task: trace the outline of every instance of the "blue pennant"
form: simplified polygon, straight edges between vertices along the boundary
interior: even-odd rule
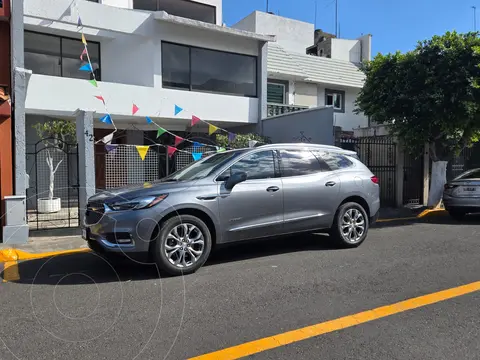
[[[200,160],[202,157],[202,153],[196,152],[194,152],[193,151],[192,156],[194,160],[195,161]]]
[[[146,118],[146,122],[149,124],[153,123],[153,122],[151,118],[147,116]]]
[[[112,120],[110,114],[107,114],[100,118],[100,120],[101,122],[109,124],[112,124]]]
[[[92,72],[92,68],[90,64],[88,63],[84,64],[83,66],[81,66],[79,70],[81,71],[85,71]]]
[[[183,109],[177,105],[175,105],[175,115],[178,115],[182,110],[183,112]]]

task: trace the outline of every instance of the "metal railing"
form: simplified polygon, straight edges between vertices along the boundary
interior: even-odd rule
[[[275,116],[283,114],[290,113],[298,111],[305,110],[309,108],[308,106],[294,105],[277,104],[273,103],[267,103],[267,117]]]

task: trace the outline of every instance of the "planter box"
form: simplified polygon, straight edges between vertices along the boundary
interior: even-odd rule
[[[53,213],[57,212],[61,210],[61,199],[57,197],[52,199],[46,198],[41,198],[37,200],[37,211],[40,213]]]

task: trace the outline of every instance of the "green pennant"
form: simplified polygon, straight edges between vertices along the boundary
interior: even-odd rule
[[[93,86],[98,87],[97,82],[95,79],[91,79],[93,80],[89,80],[89,84],[90,82]]]
[[[217,153],[226,151],[226,149],[222,147],[217,147]]]
[[[157,138],[158,138],[163,134],[167,131],[166,130],[160,127],[157,132]]]

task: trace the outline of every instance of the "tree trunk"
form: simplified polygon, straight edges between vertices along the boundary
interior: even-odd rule
[[[432,172],[431,176],[429,193],[428,202],[428,206],[433,207],[437,207],[442,200],[444,186],[446,183],[446,177],[447,167],[448,161],[433,161],[432,166]]]

